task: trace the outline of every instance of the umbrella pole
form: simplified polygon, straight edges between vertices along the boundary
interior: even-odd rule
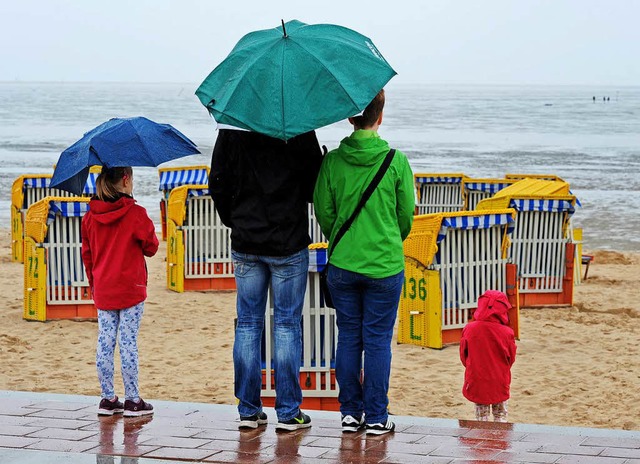
[[[285,28],[285,24],[283,19],[281,19],[281,21],[283,32],[285,39],[287,36],[286,30]]]

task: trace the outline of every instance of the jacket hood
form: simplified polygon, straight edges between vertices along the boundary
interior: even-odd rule
[[[105,224],[113,223],[119,221],[136,203],[132,197],[127,196],[123,196],[114,202],[109,202],[96,199],[92,199],[89,204],[89,208],[95,220],[100,223]]]
[[[478,307],[473,315],[473,319],[477,321],[498,322],[507,325],[509,321],[508,318],[508,310],[513,307],[508,300],[507,296],[503,292],[494,290],[488,290],[480,296],[478,303]]]
[[[340,143],[340,150],[344,159],[351,165],[366,166],[374,165],[387,155],[390,149],[389,144],[379,136],[377,132],[372,130],[356,130],[350,136],[343,139]]]

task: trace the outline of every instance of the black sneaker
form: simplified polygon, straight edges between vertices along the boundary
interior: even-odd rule
[[[350,415],[342,416],[342,432],[356,432],[365,425],[364,416],[356,417]]]
[[[111,415],[116,414],[123,413],[124,409],[124,406],[122,402],[118,400],[117,395],[113,401],[108,399],[104,398],[100,401],[98,411],[98,415]]]
[[[387,420],[385,424],[380,423],[370,424],[366,424],[366,433],[374,435],[380,435],[392,432],[394,432],[395,428],[395,424],[391,421]]]
[[[131,400],[126,400],[124,404],[124,411],[123,415],[126,417],[133,417],[146,415],[154,413],[153,406],[140,398],[137,403]]]
[[[311,421],[310,417],[301,411],[299,413],[296,417],[286,421],[279,421],[276,426],[276,430],[281,430],[294,431],[299,429],[311,427]]]
[[[251,416],[240,416],[239,428],[249,428],[254,429],[261,425],[264,425],[268,423],[268,419],[266,413],[262,411]]]

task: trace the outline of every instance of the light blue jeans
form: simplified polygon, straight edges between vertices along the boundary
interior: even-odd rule
[[[367,424],[386,423],[388,416],[388,395],[391,361],[391,343],[398,306],[404,278],[404,271],[389,277],[376,279],[329,265],[327,281],[336,310],[338,333],[338,342],[336,352],[336,379],[340,387],[339,398],[341,414],[361,417],[364,412]],[[361,381],[364,355],[364,375]]]
[[[302,348],[301,318],[307,282],[309,256],[307,247],[293,255],[282,257],[273,257],[240,253],[232,251],[237,289],[237,321],[233,353],[235,376],[234,391],[239,401],[238,410],[241,417],[251,416],[262,411],[262,403],[260,397],[262,380],[261,367],[261,348],[267,302],[267,294],[270,284],[274,301],[274,358],[276,401],[275,408],[279,421],[287,421],[297,416],[302,398],[299,376]]]
[[[129,400],[138,401],[139,397],[138,382],[138,356],[137,339],[144,308],[144,301],[132,307],[120,310],[98,310],[98,323],[99,331],[96,354],[96,366],[101,389],[102,398],[112,399],[115,395],[114,386],[114,354],[117,339],[119,347],[121,360],[121,371],[124,383],[125,399]]]

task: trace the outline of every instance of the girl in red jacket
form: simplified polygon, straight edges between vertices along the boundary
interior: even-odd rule
[[[507,401],[510,397],[511,369],[516,357],[516,348],[514,332],[508,325],[508,311],[511,307],[506,295],[500,291],[488,290],[478,299],[478,307],[473,315],[474,320],[464,327],[460,344],[460,358],[465,368],[465,379],[462,392],[467,399],[475,403],[476,420],[487,422],[492,411],[496,422],[507,422]]]
[[[137,205],[132,196],[133,186],[133,173],[131,167],[103,168],[96,181],[97,195],[89,202],[89,210],[82,220],[82,256],[95,304],[98,309],[99,332],[97,345],[96,362],[102,397],[97,414],[106,415],[123,412],[125,416],[139,416],[153,413],[153,406],[140,398],[138,390],[138,361],[137,338],[146,297],[147,273],[145,256],[152,257],[156,252],[159,245],[154,225],[143,207]],[[125,399],[124,405],[115,394],[113,382],[114,372],[114,352],[117,338],[120,350],[122,376],[124,381]]]

